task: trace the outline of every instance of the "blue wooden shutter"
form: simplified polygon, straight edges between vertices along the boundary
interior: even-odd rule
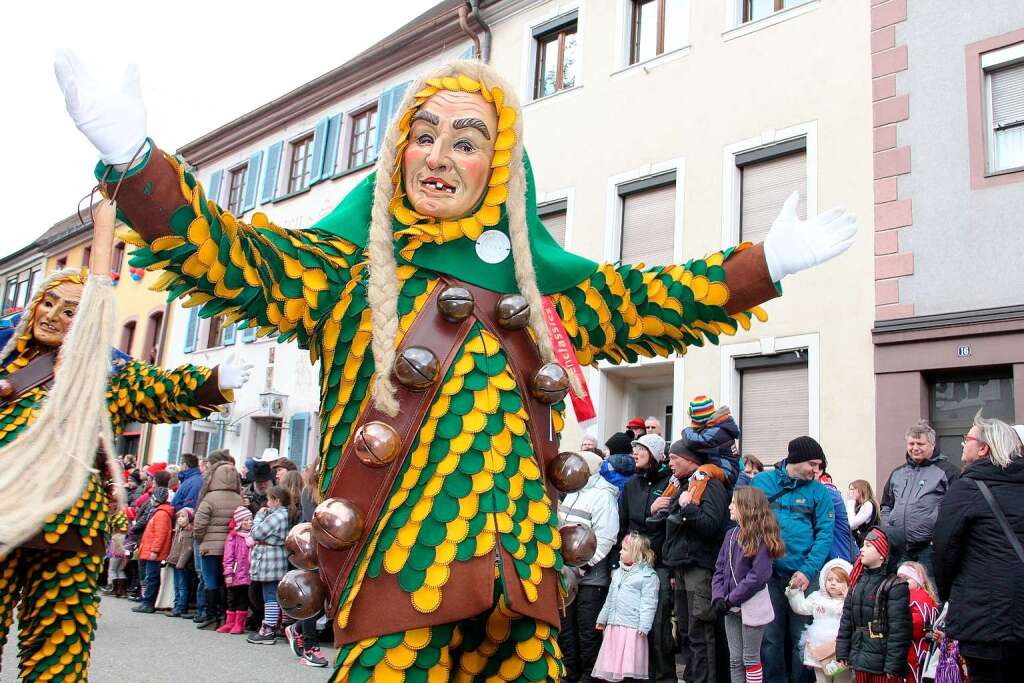
[[[329,117],[324,117],[317,122],[314,131],[314,138],[312,156],[311,162],[312,164],[310,180],[311,185],[323,180],[325,176],[324,171],[324,155],[326,147],[326,141],[329,123]]]
[[[167,455],[167,462],[170,464],[177,464],[180,454],[183,432],[183,426],[180,424],[175,424],[172,426]]]
[[[255,341],[257,337],[258,328],[256,326],[252,326],[242,330],[241,338],[243,342],[247,343]]]
[[[246,178],[246,182],[242,210],[243,213],[253,209],[256,205],[256,201],[260,168],[263,155],[263,151],[261,150],[254,153],[249,157]]]
[[[288,457],[301,468],[305,465],[305,460],[310,419],[310,412],[295,413],[290,419],[289,446]]]
[[[219,195],[222,183],[223,175],[223,170],[218,170],[213,173],[209,182],[209,186],[207,189],[207,198],[215,203],[219,201]]]
[[[193,307],[188,309],[188,321],[186,330],[185,345],[185,352],[188,353],[194,351],[196,346],[197,336],[199,324],[198,311],[198,307]]]
[[[270,203],[275,198],[280,166],[283,150],[284,142],[280,141],[270,146],[267,151],[267,162],[265,166],[260,194],[260,204]]]
[[[236,340],[236,325],[234,324],[224,325],[222,329],[222,345],[225,346],[233,345]]]
[[[332,177],[335,171],[337,160],[339,145],[340,130],[342,123],[343,114],[337,114],[329,119],[328,123],[323,165],[323,180]]]
[[[386,91],[381,96],[378,105],[378,117],[376,135],[375,150],[379,150],[385,136],[389,123],[394,116],[399,105],[410,82],[408,81],[397,85]]]

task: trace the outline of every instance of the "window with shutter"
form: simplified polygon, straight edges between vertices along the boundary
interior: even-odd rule
[[[177,464],[181,450],[181,444],[183,433],[183,424],[174,424],[171,429],[170,439],[168,444],[167,461],[170,464]]]
[[[191,452],[198,457],[202,458],[208,456],[209,448],[210,433],[203,431],[192,431],[192,445]]]
[[[241,336],[243,342],[248,343],[252,342],[256,340],[258,331],[257,327],[254,326],[243,329]]]
[[[563,199],[538,205],[537,209],[537,213],[543,223],[549,232],[558,244],[564,247],[567,223],[567,200]]]
[[[229,171],[228,198],[226,210],[236,216],[240,216],[242,212],[244,194],[246,190],[247,170],[247,165],[241,165]]]
[[[243,193],[241,212],[244,213],[253,209],[256,205],[258,185],[260,170],[264,151],[260,150],[251,154],[247,162],[246,169],[245,189]]]
[[[184,352],[189,353],[195,350],[197,341],[199,324],[198,312],[198,308],[194,307],[187,309],[188,321],[186,329]]]
[[[260,195],[260,203],[267,203],[272,201],[276,195],[284,144],[282,140],[270,146],[267,151],[267,163],[265,167]]]
[[[756,150],[736,157],[741,170],[741,206],[740,241],[762,242],[788,196],[794,191],[799,191],[800,197],[797,212],[801,218],[806,218],[806,198],[807,190],[806,147],[780,155],[772,154],[777,146],[763,150]],[[797,144],[806,145],[802,139]],[[780,143],[788,148],[790,144]]]
[[[741,369],[740,425],[741,433],[741,453],[755,456],[768,466],[786,457],[788,442],[798,436],[807,435],[809,430],[809,393],[806,354],[801,354],[802,361],[779,365],[754,366]],[[736,359],[739,368],[739,361],[749,359]]]
[[[361,112],[352,115],[349,141],[348,168],[352,169],[370,163],[376,155],[376,145],[378,125],[378,109],[376,105]]]
[[[989,111],[990,115],[989,124],[990,129],[989,172],[994,173],[1024,167],[1024,61],[988,71],[986,77],[990,104]]]
[[[622,199],[622,221],[620,258],[623,263],[642,263],[648,267],[673,263],[673,249],[675,222],[675,197],[676,191],[675,172],[654,177],[632,182],[619,187],[619,193]]]
[[[234,323],[229,325],[225,325],[222,330],[222,346],[228,346],[234,344],[236,337],[236,331],[237,327]]]

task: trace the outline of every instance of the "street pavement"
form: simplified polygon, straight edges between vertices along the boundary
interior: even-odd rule
[[[326,668],[312,668],[294,658],[285,640],[281,638],[275,646],[249,644],[243,635],[218,634],[212,631],[198,630],[190,620],[165,617],[161,614],[135,614],[130,611],[138,602],[104,597],[101,603],[101,615],[92,649],[89,683],[153,683],[224,682],[239,683],[326,682],[333,670],[335,651],[324,646],[323,654],[331,664]],[[0,682],[16,681],[17,672],[17,646],[16,635],[12,628],[3,656]]]

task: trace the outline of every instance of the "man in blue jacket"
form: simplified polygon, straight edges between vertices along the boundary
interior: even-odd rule
[[[800,638],[810,619],[792,612],[784,592],[787,586],[806,591],[816,589],[817,577],[832,548],[834,528],[834,509],[832,499],[825,487],[816,479],[825,462],[825,455],[819,443],[809,436],[801,436],[789,442],[787,458],[754,478],[752,484],[765,492],[778,521],[786,551],[785,555],[775,560],[773,574],[768,587],[776,617],[766,628],[762,645],[762,656],[765,683],[805,683],[815,680],[811,670],[803,666]],[[791,648],[787,654],[785,647],[788,632]]]
[[[178,472],[179,487],[174,496],[173,505],[175,513],[186,507],[192,508],[194,511],[197,507],[197,498],[202,486],[202,474],[199,468],[199,458],[192,453],[185,453],[180,457],[185,468]]]

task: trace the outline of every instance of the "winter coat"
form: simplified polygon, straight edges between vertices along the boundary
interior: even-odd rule
[[[187,567],[189,563],[193,558],[193,532],[191,528],[175,526],[173,536],[170,552],[165,560],[172,566],[179,569],[183,569]]]
[[[906,675],[908,649],[911,643],[912,625],[909,604],[909,587],[903,579],[895,581],[887,594],[888,626],[883,637],[871,637],[869,626],[876,632],[874,622],[875,605],[879,586],[887,576],[884,567],[864,569],[859,579],[851,589],[844,604],[836,644],[836,660],[847,661],[854,671],[902,677]]]
[[[812,617],[812,622],[805,631],[801,641],[804,647],[804,665],[821,668],[821,663],[810,653],[810,648],[836,640],[844,605],[844,599],[830,597],[825,590],[826,578],[832,567],[841,567],[848,575],[852,568],[849,562],[843,559],[833,559],[825,564],[819,574],[819,589],[807,595],[801,590],[786,588],[785,593],[792,611],[800,615]]]
[[[143,533],[138,550],[138,558],[142,560],[151,560],[154,553],[157,560],[162,561],[166,559],[171,549],[173,516],[173,508],[171,504],[165,502],[157,507],[150,518]]]
[[[906,463],[898,467],[891,473],[885,486],[880,504],[880,514],[883,527],[893,545],[898,547],[931,542],[940,504],[951,484],[959,475],[959,468],[940,453],[935,453],[930,459],[918,464],[907,453]]]
[[[611,455],[605,460],[602,463],[599,471],[603,478],[617,488],[617,494],[620,498],[625,485],[635,474],[635,461],[631,454],[618,454]]]
[[[197,498],[202,486],[202,474],[198,468],[190,468],[182,470],[178,474],[179,486],[173,498],[173,506],[176,513],[185,507],[189,507],[195,510],[197,505]]]
[[[665,520],[648,523],[647,519],[651,514],[651,504],[665,491],[672,473],[665,463],[656,463],[654,468],[638,472],[626,484],[619,502],[619,541],[634,530],[648,537],[656,556],[656,567],[664,566],[662,559],[662,548],[665,536]]]
[[[255,543],[251,548],[249,573],[252,581],[279,581],[289,569],[284,543],[289,529],[287,507],[279,507],[274,509],[266,508],[261,509],[254,518],[250,536]]]
[[[595,623],[599,624],[623,626],[636,629],[646,634],[652,628],[656,610],[660,581],[655,570],[646,564],[635,564],[628,568],[621,566],[613,572],[608,595]]]
[[[228,526],[235,509],[242,505],[238,475],[233,464],[229,462],[219,463],[208,472],[210,484],[197,509],[194,520],[194,536],[200,543],[200,551],[203,556],[222,556],[223,546],[228,534]]]
[[[921,683],[922,679],[921,669],[926,655],[929,650],[931,641],[926,636],[938,615],[938,610],[935,601],[924,589],[918,588],[910,590],[910,603],[912,622],[912,640],[908,655],[908,674],[907,683]]]
[[[840,559],[850,563],[854,559],[852,551],[853,538],[848,519],[845,502],[842,495],[833,484],[823,484],[830,495],[833,504],[834,520],[833,542],[827,560]]]
[[[713,570],[725,535],[730,496],[723,483],[716,479],[710,479],[698,505],[691,503],[681,507],[678,495],[673,498],[666,521],[666,535],[662,551],[662,562],[670,567],[687,567],[694,566]]]
[[[774,567],[775,574],[781,578],[790,578],[797,570],[809,578],[816,575],[825,563],[834,541],[834,506],[831,496],[821,482],[792,479],[786,471],[787,460],[783,460],[774,467],[758,474],[753,480],[752,485],[762,489],[770,500],[777,495],[770,505],[777,519],[786,551],[785,555],[775,560]]]
[[[723,543],[716,562],[714,574],[712,578],[712,599],[725,599],[731,606],[739,606],[746,602],[765,587],[772,575],[773,563],[766,544],[761,540],[754,556],[750,557],[744,555],[739,539],[739,527],[730,529]]]
[[[985,459],[967,467],[960,478],[952,484],[942,503],[934,535],[934,571],[940,600],[950,602],[944,631],[960,642],[960,652],[966,656],[995,657],[1007,646],[1024,647],[1024,569],[977,485],[977,481],[984,481],[1018,539],[1024,544],[1024,459],[1014,459],[1005,470]]]
[[[593,558],[581,569],[583,574],[579,581],[580,585],[609,586],[611,578],[610,571],[611,551],[618,538],[619,522],[617,498],[619,491],[615,486],[604,479],[599,472],[591,476],[584,488],[575,493],[567,494],[559,506],[559,524],[580,524],[592,528],[597,538],[597,546]]]
[[[267,506],[267,497],[266,493],[259,493],[255,487],[255,483],[251,483],[242,488],[242,496],[249,501],[248,506],[249,510],[255,515],[261,509]]]
[[[713,426],[704,427],[698,430],[691,426],[687,427],[683,430],[683,439],[687,441],[687,445],[691,451],[706,456],[709,462],[722,468],[730,485],[735,485],[740,472],[739,457],[732,452],[732,448],[736,440],[740,439],[740,430],[733,417],[729,417]]]
[[[250,549],[245,536],[232,530],[225,541],[223,552],[223,574],[227,585],[232,587],[236,586],[249,585],[251,581]]]

